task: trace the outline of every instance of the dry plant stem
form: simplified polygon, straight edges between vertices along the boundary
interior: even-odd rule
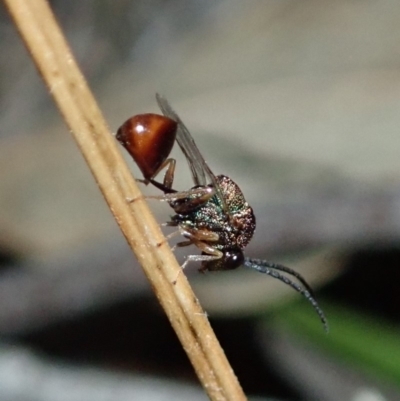
[[[212,400],[246,400],[245,396],[210,326],[206,316],[201,308],[184,275],[180,274],[176,285],[172,284],[180,269],[173,255],[123,159],[94,99],[80,71],[56,21],[47,3],[43,0],[4,0],[27,47],[78,144],[112,212],[128,242],[132,248],[193,365],[200,380]],[[126,199],[134,199],[134,203],[129,203]]]

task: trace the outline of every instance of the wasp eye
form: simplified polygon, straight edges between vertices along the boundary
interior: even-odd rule
[[[224,252],[224,269],[229,270],[235,269],[241,266],[244,262],[244,256],[242,251],[238,248],[236,249],[231,249]]]

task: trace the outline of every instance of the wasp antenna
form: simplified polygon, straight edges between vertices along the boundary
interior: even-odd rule
[[[329,328],[327,320],[323,311],[320,307],[313,294],[308,284],[302,276],[298,273],[289,268],[262,260],[245,258],[245,260],[243,264],[245,267],[253,269],[277,279],[288,285],[305,297],[309,301],[320,318],[326,332],[329,332]],[[293,281],[289,278],[275,270],[282,271],[292,275],[298,279],[305,286],[303,287]]]
[[[274,263],[259,259],[246,258],[250,263],[255,264],[262,267],[266,267],[272,269],[284,272],[296,278],[305,288],[314,298],[314,294],[313,290],[301,274],[292,269],[286,266],[279,264]]]

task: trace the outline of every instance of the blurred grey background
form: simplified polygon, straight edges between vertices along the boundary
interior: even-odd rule
[[[299,295],[273,279],[249,271],[199,275],[194,266],[186,270],[247,393],[268,399],[379,401],[400,399],[399,297],[398,293],[400,220],[400,138],[397,131],[400,124],[400,4],[392,0],[376,2],[344,1],[211,1],[207,0],[89,1],[51,1],[52,7],[114,133],[129,116],[144,112],[157,112],[155,92],[163,93],[186,124],[213,171],[230,176],[239,184],[257,216],[257,232],[245,255],[286,263],[300,272],[320,292],[316,293],[332,327],[326,336],[313,310]],[[0,398],[10,400],[52,400],[205,399],[141,272],[125,242],[4,8],[0,8],[0,253],[1,260],[0,291]],[[177,150],[178,168],[175,187],[185,190],[191,186],[188,168]],[[153,201],[152,206],[161,222],[166,221],[172,210]],[[127,156],[133,172],[139,177],[138,170]]]

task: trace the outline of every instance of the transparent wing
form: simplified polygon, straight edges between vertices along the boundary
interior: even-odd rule
[[[224,206],[224,209],[227,210],[224,199],[222,196],[219,186],[217,184],[216,178],[199,151],[189,131],[177,114],[172,108],[166,99],[157,93],[156,96],[157,102],[163,114],[177,122],[178,126],[176,138],[178,144],[185,156],[189,165],[195,185],[199,185],[204,186],[211,183],[215,189],[216,193]]]
[[[156,95],[157,102],[163,114],[168,117],[174,120],[178,123],[178,128],[176,137],[178,144],[185,156],[190,167],[195,185],[207,185],[211,179],[211,183],[215,183],[215,179],[214,175],[204,160],[188,130],[179,117],[169,104],[167,100],[157,93]]]

